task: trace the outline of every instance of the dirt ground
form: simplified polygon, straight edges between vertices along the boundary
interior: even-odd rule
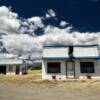
[[[2,80],[0,80],[0,100],[100,100],[100,86],[99,89],[95,88],[95,86],[93,85],[93,86],[91,85],[89,88],[90,81],[88,85],[88,82],[78,82],[78,84],[81,84],[77,86],[77,82],[70,82],[72,81],[64,82],[45,82],[39,83],[41,82],[37,82],[33,83],[35,82],[20,83],[10,82]],[[98,84],[98,82],[94,83],[90,82],[92,83],[90,84]]]
[[[41,78],[41,70],[35,70],[33,71],[29,71],[28,75],[16,76],[10,76],[0,75],[0,100],[100,100],[100,80],[75,80],[57,81],[42,81]]]

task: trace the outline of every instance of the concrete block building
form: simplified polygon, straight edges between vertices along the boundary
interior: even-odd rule
[[[100,59],[99,61],[100,57],[99,54],[98,45],[68,45],[66,46],[44,46],[43,48],[42,65],[42,79],[53,80],[53,79],[58,80],[75,79],[100,79]]]
[[[28,73],[27,72],[27,66],[24,60],[16,58],[8,57],[8,58],[4,56],[10,55],[8,54],[0,54],[0,74],[11,75],[20,75]]]

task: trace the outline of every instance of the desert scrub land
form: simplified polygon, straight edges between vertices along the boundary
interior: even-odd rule
[[[41,78],[41,70],[36,70],[34,71],[29,71],[29,73],[28,75],[18,76],[10,76],[0,75],[0,100],[86,100],[100,100],[100,81],[98,80],[75,80],[57,81],[47,81],[49,80],[42,81]]]

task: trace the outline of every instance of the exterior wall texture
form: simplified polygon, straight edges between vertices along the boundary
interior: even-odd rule
[[[42,79],[52,80],[52,76],[56,76],[56,80],[64,80],[68,79],[66,73],[67,73],[66,70],[66,61],[62,60],[50,60],[52,61],[48,60],[43,60],[42,65]],[[76,60],[74,61],[75,63],[75,77],[73,78],[78,79],[87,79],[88,74],[90,77],[91,75],[91,79],[100,79],[100,64],[99,60],[92,60],[93,63],[94,61],[94,73],[84,74],[86,73],[81,73],[80,68],[80,60]],[[49,62],[60,62],[61,64],[61,73],[57,74],[48,74],[47,71],[47,63]],[[86,61],[90,62],[87,60],[86,60]]]
[[[7,65],[6,68],[6,75],[16,75],[16,65]],[[22,75],[22,70],[21,70],[23,66],[24,65],[19,65],[20,67],[19,71],[19,75]],[[12,67],[12,71],[9,71],[9,67]]]
[[[19,66],[18,71],[18,73],[17,74],[22,75],[23,73],[22,74],[22,69],[24,69],[25,68],[27,72],[27,67],[26,63],[22,60],[10,59],[3,59],[1,60],[0,61],[0,66],[2,67],[3,64],[6,68],[6,73],[1,72],[2,74],[11,75],[16,75],[16,74],[17,68],[16,70],[17,66]]]
[[[42,79],[52,80],[52,76],[56,76],[56,79],[59,80],[65,80],[66,78],[65,64],[65,61],[60,60],[58,61],[56,60],[52,61],[48,61],[46,60],[42,62]],[[47,62],[60,62],[61,64],[61,73],[57,74],[51,74],[47,73]]]
[[[47,57],[45,58],[50,57],[68,57],[68,48],[63,48],[65,47],[61,48],[48,48],[50,49],[47,48],[43,49],[43,57]]]
[[[77,46],[72,46],[72,50],[70,46],[63,46],[65,47],[61,46],[62,47],[58,46],[58,47],[56,46],[52,46],[54,47],[50,46],[44,47],[43,51],[43,55],[42,58],[43,56],[42,69],[42,77],[43,79],[47,79],[52,80],[53,78],[53,76],[55,76],[57,80],[65,80],[69,78],[82,79],[92,78],[93,79],[100,79],[100,56],[98,50],[98,45],[85,45],[81,46],[75,45]],[[57,74],[51,74],[47,73],[47,63],[49,62],[60,62],[61,64],[61,73]],[[87,69],[83,68],[82,70],[86,69],[85,70],[85,72],[90,72],[86,70],[91,70],[91,69],[95,72],[93,73],[94,72],[88,73],[81,73],[81,69],[80,62],[93,62],[92,65],[94,62],[94,66],[93,65],[90,67],[93,67],[88,69],[88,64],[86,65]],[[68,59],[73,59],[74,64],[74,77],[73,77],[73,73],[71,73],[70,68],[71,66],[72,68],[73,64],[71,63],[68,64]],[[72,53],[71,52],[72,56],[72,58],[69,54],[70,50]],[[68,68],[69,65],[69,70]],[[94,69],[92,68],[94,67]],[[67,67],[67,71],[66,69]],[[72,77],[70,77],[71,75]],[[84,65],[83,66],[84,68]]]
[[[77,78],[82,79],[87,79],[88,74],[90,77],[91,75],[91,79],[100,79],[100,63],[97,59],[97,61],[93,61],[94,63],[94,73],[81,73],[80,70],[80,61],[77,61],[76,64],[76,74]]]
[[[12,65],[13,66],[7,65],[6,68],[6,75],[15,75],[16,73],[15,74],[16,66]],[[12,71],[9,71],[9,67],[12,67]]]
[[[93,56],[91,57],[96,56],[98,56],[99,55],[97,46],[93,46],[95,47],[85,47],[87,48],[79,47],[74,47],[74,50],[73,55],[76,57],[81,57],[84,56],[82,57],[87,56],[91,56],[89,57]],[[88,53],[88,51],[89,51],[89,52]]]

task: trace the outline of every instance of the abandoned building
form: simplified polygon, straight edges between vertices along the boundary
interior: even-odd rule
[[[2,55],[6,56],[4,55],[10,55],[8,54],[0,54],[0,74],[11,75],[18,75],[19,74],[20,75],[28,73],[27,72],[27,67],[26,63],[22,60],[17,58],[9,58],[1,57]]]
[[[52,80],[53,79],[59,80],[74,79],[100,79],[100,59],[99,61],[100,57],[99,54],[98,45],[70,45],[68,46],[44,46],[43,49],[42,67],[42,79]]]

